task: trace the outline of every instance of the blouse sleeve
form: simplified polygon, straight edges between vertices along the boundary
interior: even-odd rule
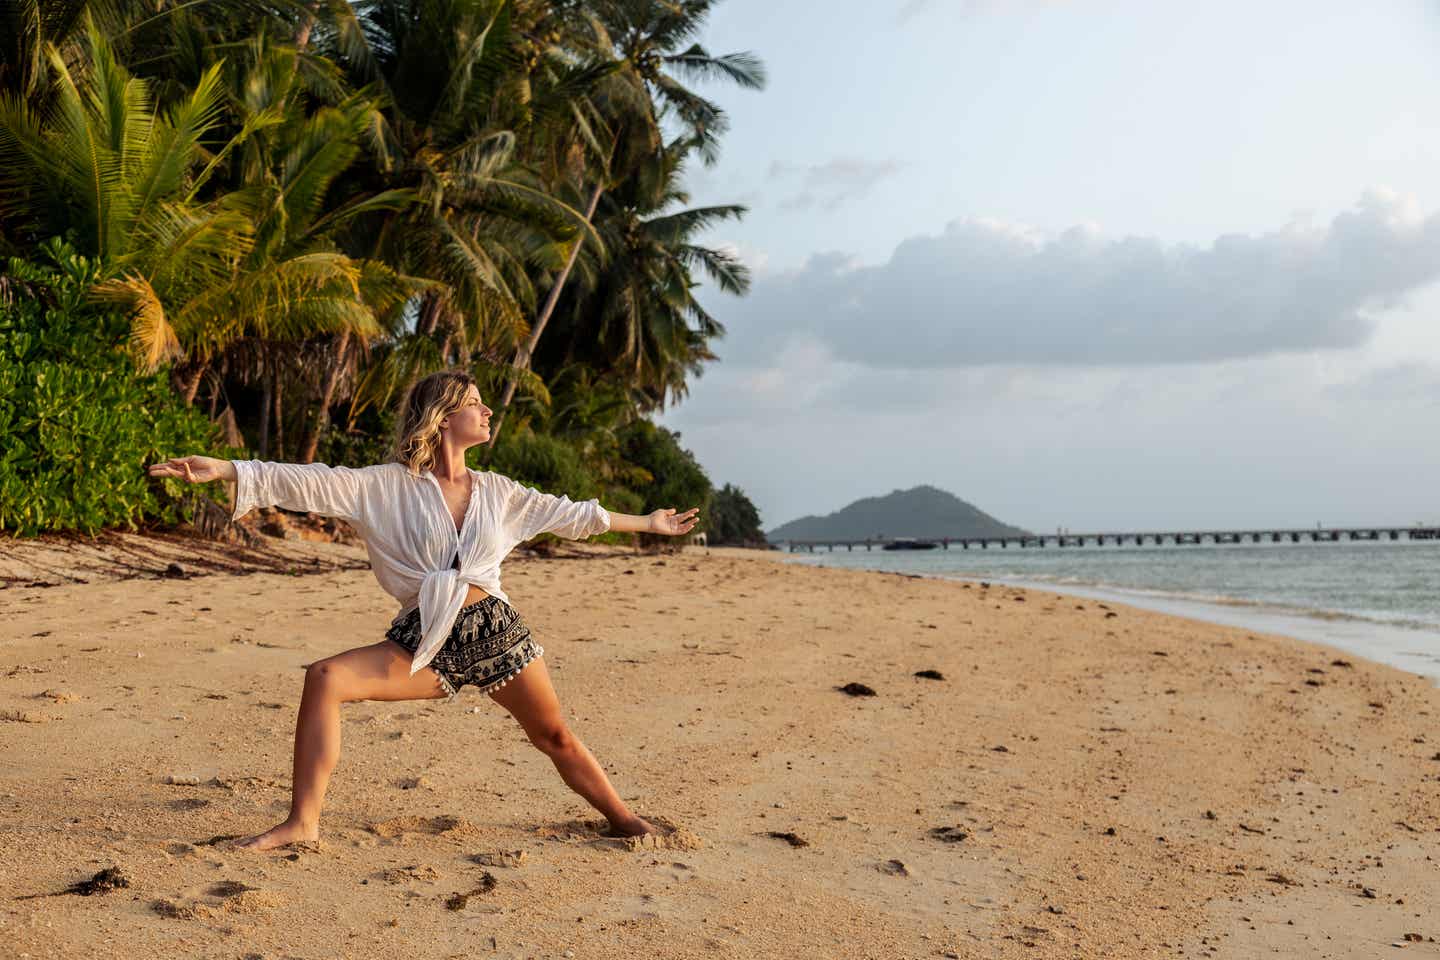
[[[364,470],[345,467],[334,467],[321,463],[300,464],[269,462],[256,460],[242,461],[233,461],[236,469],[236,494],[232,519],[238,519],[256,507],[277,506],[290,510],[316,513],[348,520],[358,520],[361,506]]]
[[[523,542],[543,533],[552,533],[564,538],[577,540],[603,533],[610,529],[610,515],[599,503],[597,499],[575,502],[566,496],[553,496],[511,481],[513,487],[510,498],[507,526],[516,542]]]

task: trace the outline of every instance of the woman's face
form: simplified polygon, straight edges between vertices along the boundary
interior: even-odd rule
[[[466,448],[487,442],[490,437],[490,418],[493,411],[483,404],[477,387],[470,385],[460,408],[451,414],[442,421],[442,429],[449,437],[452,442]]]

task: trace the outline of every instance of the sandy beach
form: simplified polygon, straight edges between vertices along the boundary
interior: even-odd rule
[[[269,958],[1262,957],[1440,956],[1440,691],[1423,678],[1320,646],[1038,591],[784,564],[778,555],[693,548],[666,557],[579,546],[556,558],[511,557],[505,587],[536,633],[572,723],[635,809],[674,828],[658,841],[632,845],[599,837],[594,817],[497,705],[467,689],[457,701],[346,704],[343,752],[326,800],[320,843],[260,854],[229,850],[225,838],[270,827],[288,808],[293,725],[306,663],[381,637],[395,605],[374,583],[359,546],[276,540],[250,552],[177,538],[113,537],[95,548],[7,541],[0,548],[0,851],[0,957]],[[116,867],[127,885],[85,896],[63,891]],[[874,696],[841,692],[862,683]]]

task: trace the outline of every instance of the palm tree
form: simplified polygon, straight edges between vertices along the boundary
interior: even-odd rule
[[[57,2],[42,0],[18,0],[0,4],[0,90],[29,98],[38,95],[48,80],[48,69],[45,54],[46,46],[62,46],[84,28],[85,0],[64,0]]]
[[[719,139],[729,126],[723,109],[687,87],[683,81],[725,80],[747,89],[762,90],[766,81],[763,62],[750,51],[714,56],[696,41],[717,0],[603,0],[596,4],[601,33],[597,33],[597,42],[611,41],[632,84],[643,87],[661,122],[673,118],[698,149],[707,166],[719,160]]]
[[[72,72],[83,67],[88,56],[87,31],[92,24],[131,71],[175,92],[184,92],[198,80],[201,71],[194,68],[205,50],[269,28],[272,23],[300,23],[308,11],[304,0],[211,0],[168,3],[145,0],[11,0],[0,5],[0,90],[24,96],[35,106],[43,105],[53,88],[47,50],[56,50]],[[161,92],[158,99],[166,106],[175,98]]]
[[[96,298],[123,308],[132,318],[131,342],[141,366],[153,369],[168,360],[190,357],[194,377],[185,386],[186,400],[192,400],[204,362],[244,336],[296,341],[324,333],[370,338],[382,332],[375,314],[393,309],[408,293],[405,282],[382,263],[355,260],[334,249],[327,236],[353,214],[399,201],[373,197],[341,210],[322,213],[321,200],[330,182],[348,167],[374,105],[358,97],[303,115],[278,102],[260,105],[242,117],[235,132],[208,150],[201,144],[221,126],[225,97],[222,63],[206,67],[192,92],[164,114],[154,110],[148,81],[131,76],[116,60],[111,47],[91,22],[87,28],[88,71],[76,77],[53,46],[45,50],[52,74],[53,107],[39,116],[15,94],[0,94],[0,217],[17,235],[33,239],[72,232],[80,249],[100,261],[106,279],[96,287]],[[262,131],[267,135],[251,182],[201,201],[201,192],[214,188],[230,161]]]
[[[267,454],[272,415],[278,437],[283,427],[284,406],[278,402],[288,358],[297,355],[288,345],[309,338],[315,330],[332,330],[306,349],[312,367],[320,367],[315,384],[297,383],[314,400],[313,411],[301,409],[303,422],[295,459],[313,461],[341,377],[353,373],[358,357],[372,337],[392,334],[405,302],[430,284],[399,274],[380,260],[350,257],[340,249],[347,230],[366,219],[407,209],[417,198],[412,190],[383,190],[377,193],[339,189],[337,182],[356,165],[370,132],[381,122],[379,101],[365,92],[348,92],[334,65],[291,44],[271,42],[262,34],[248,39],[230,79],[232,112],[240,126],[271,114],[281,118],[277,123],[260,125],[239,150],[230,185],[249,211],[255,226],[255,242],[242,267],[255,274],[272,265],[298,261],[358,266],[352,298],[318,298],[298,314],[299,325],[250,324],[246,332],[257,339],[250,368],[263,383],[259,429],[259,449]],[[311,314],[337,310],[337,306],[372,313],[374,323],[333,324]]]
[[[685,142],[697,149],[707,165],[718,159],[718,139],[728,124],[721,108],[686,87],[682,80],[726,79],[748,89],[763,89],[765,79],[763,63],[748,51],[716,57],[693,41],[703,27],[715,0],[688,0],[660,3],[650,0],[603,0],[587,15],[571,19],[585,28],[583,48],[592,56],[606,58],[615,64],[614,78],[600,88],[583,109],[576,110],[576,125],[595,147],[592,130],[604,130],[603,146],[579,174],[590,181],[585,222],[591,222],[603,193],[651,160],[663,149],[660,130],[672,119],[682,126]],[[577,238],[526,339],[517,349],[511,365],[517,370],[527,370],[577,259],[582,238]],[[515,388],[513,379],[502,394],[487,453],[495,448]]]
[[[535,308],[535,279],[559,268],[563,242],[589,227],[583,214],[554,194],[525,157],[529,146],[577,88],[581,89],[599,72],[580,64],[538,84],[527,67],[535,41],[520,29],[544,4],[503,0],[368,0],[351,4],[332,4],[321,11],[310,44],[347,64],[356,83],[374,84],[385,106],[374,132],[375,160],[368,172],[368,189],[413,192],[417,203],[370,223],[368,254],[385,260],[407,274],[434,282],[411,306],[400,342],[376,356],[394,369],[369,371],[363,379],[359,407],[380,401],[410,377],[444,365],[464,363],[482,376],[528,331],[525,316]]]
[[[685,159],[696,146],[684,140],[670,145],[650,164],[608,195],[595,224],[614,256],[568,303],[561,334],[554,342],[567,344],[562,360],[558,348],[545,358],[551,363],[582,362],[614,373],[632,389],[640,413],[659,408],[686,395],[686,374],[699,374],[704,361],[715,359],[708,342],[723,335],[724,327],[696,299],[696,272],[708,276],[722,292],[738,296],[749,292],[750,272],[731,251],[700,245],[694,239],[718,224],[744,216],[745,206],[731,205],[684,209],[689,197],[682,187]]]
[[[9,92],[0,95],[0,215],[12,236],[32,241],[72,232],[81,251],[99,260],[115,282],[110,291],[131,290],[136,301],[133,339],[145,364],[151,368],[181,351],[175,326],[167,320],[162,300],[178,304],[230,276],[252,240],[249,221],[234,208],[196,203],[193,196],[214,171],[214,163],[195,173],[200,141],[218,122],[221,98],[219,69],[208,70],[190,96],[162,117],[154,114],[146,81],[131,77],[114,59],[110,47],[91,22],[88,29],[89,71],[76,79],[53,44],[45,49],[55,89],[52,108],[43,116],[32,111],[25,98]],[[239,141],[233,139],[220,150],[222,156]]]

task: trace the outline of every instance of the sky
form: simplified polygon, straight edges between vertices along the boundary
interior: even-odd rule
[[[704,242],[735,249],[754,272],[751,293],[738,299],[707,286],[701,302],[728,327],[714,363],[663,416],[717,484],[735,483],[757,504],[766,530],[806,514],[828,514],[859,498],[931,483],[1004,521],[1036,531],[1440,523],[1440,14],[1440,4],[1391,0],[1189,4],[1068,0],[834,0],[822,3],[722,0],[700,39],[712,53],[752,50],[766,62],[768,86],[760,92],[704,85],[731,118],[718,164],[689,171],[692,205],[745,203],[747,217],[717,229]]]

